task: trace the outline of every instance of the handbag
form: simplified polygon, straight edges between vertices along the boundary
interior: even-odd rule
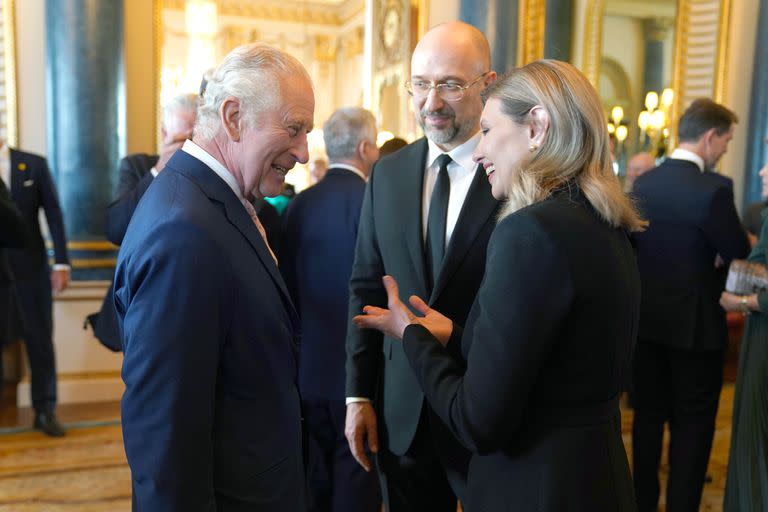
[[[744,260],[732,260],[728,272],[726,283],[726,291],[739,295],[750,295],[768,290],[768,268],[761,263]]]

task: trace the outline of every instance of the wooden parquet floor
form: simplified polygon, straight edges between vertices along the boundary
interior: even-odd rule
[[[106,425],[94,427],[71,428],[64,439],[52,439],[33,431],[0,435],[0,512],[130,512],[130,476],[123,449],[120,425]],[[708,469],[713,481],[706,484],[701,511],[712,512],[721,511],[731,429],[730,425],[733,397],[733,384],[726,384],[722,394],[713,451]],[[81,418],[94,418],[116,408],[114,403],[82,407]],[[625,446],[629,449],[632,415],[631,411],[623,411],[623,430]],[[60,414],[63,421],[72,421],[77,411],[73,409],[65,416]],[[666,480],[667,467],[662,466],[662,483]],[[8,427],[8,414],[5,415],[6,423],[0,427]],[[21,417],[25,418],[27,413],[22,410]],[[664,512],[663,501],[659,512]]]

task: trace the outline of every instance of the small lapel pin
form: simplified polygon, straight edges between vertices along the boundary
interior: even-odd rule
[[[25,171],[27,167],[26,165],[27,164],[22,162],[18,164],[18,169],[21,171]]]
[[[23,182],[23,186],[25,187],[29,187],[33,185],[34,183],[34,181],[32,180],[26,180]]]

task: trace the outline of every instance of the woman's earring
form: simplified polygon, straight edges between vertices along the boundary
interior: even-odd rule
[[[539,147],[539,145],[534,143],[531,143],[529,146],[529,151],[532,152],[536,151]]]

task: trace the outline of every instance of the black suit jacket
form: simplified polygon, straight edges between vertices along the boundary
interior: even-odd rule
[[[285,216],[284,243],[280,267],[300,315],[302,331],[299,371],[299,381],[302,398],[343,401],[345,376],[345,341],[347,330],[347,310],[349,302],[349,280],[353,262],[360,213],[366,182],[352,171],[331,167],[322,181],[296,196],[288,206]]]
[[[119,179],[114,196],[115,198],[108,207],[106,227],[107,231],[107,239],[116,245],[120,246],[134,211],[140,199],[154,179],[150,171],[156,164],[158,160],[158,155],[150,155],[142,153],[137,153],[124,157],[119,163]]]
[[[658,167],[641,176],[636,182],[633,192],[644,217],[650,221],[649,229],[635,236],[643,288],[642,312],[639,336],[640,340],[686,349],[711,350],[723,348],[727,342],[725,312],[719,304],[719,298],[724,288],[728,265],[732,259],[747,257],[749,244],[734,205],[731,180],[712,172],[701,172],[695,164],[684,160],[668,159]],[[714,268],[717,254],[724,260],[724,267]]]
[[[456,327],[449,346],[460,342],[464,361],[451,355],[422,326],[408,326],[404,338],[405,352],[432,406],[461,442],[474,453],[469,469],[468,509],[479,512],[504,510],[548,512],[573,511],[635,511],[627,458],[622,443],[617,399],[627,372],[638,325],[640,285],[637,267],[629,238],[623,230],[612,228],[603,221],[575,186],[506,217],[497,226],[489,243],[486,273],[463,332]]]
[[[22,335],[22,314],[20,310],[13,281],[13,275],[8,260],[6,248],[11,247],[24,247],[27,243],[27,231],[26,224],[21,214],[12,201],[3,181],[0,178],[0,347],[15,340]]]
[[[44,210],[49,230],[53,243],[55,263],[69,264],[64,223],[56,189],[45,158],[11,148],[10,153],[11,179],[11,197],[24,218],[27,228],[27,243],[24,248],[9,250],[9,260],[16,279],[21,280],[33,279],[49,271],[47,253],[38,217],[40,208]]]
[[[358,314],[366,304],[386,307],[387,299],[381,280],[383,275],[391,275],[398,281],[402,299],[414,294],[426,299],[431,306],[461,323],[465,320],[483,275],[487,243],[494,226],[498,203],[492,196],[485,172],[478,167],[447,250],[442,268],[431,294],[427,297],[427,285],[421,215],[423,180],[428,144],[423,138],[381,159],[372,171],[366,190],[362,208],[354,263],[350,283],[349,319]],[[409,447],[415,434],[423,404],[423,394],[399,342],[374,330],[362,330],[351,326],[347,337],[346,396],[376,398],[381,377],[380,368],[383,356],[383,386],[379,403],[379,425],[389,450],[401,456]]]
[[[177,151],[144,196],[134,214],[121,246],[115,277],[114,298],[125,341],[122,375],[126,385],[121,411],[125,449],[132,474],[134,510],[177,512],[304,511],[299,393],[296,386],[298,318],[278,270],[264,242],[238,197],[209,167],[183,151]]]

